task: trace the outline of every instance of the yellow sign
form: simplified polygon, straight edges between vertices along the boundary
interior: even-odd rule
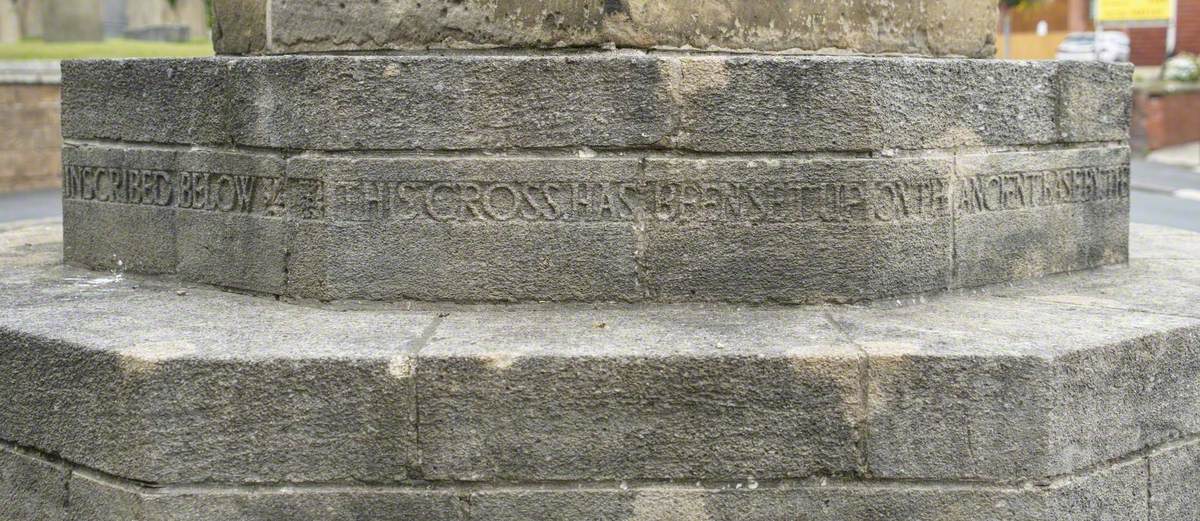
[[[1173,0],[1096,0],[1096,20],[1102,23],[1111,22],[1144,21],[1168,21],[1172,16]]]

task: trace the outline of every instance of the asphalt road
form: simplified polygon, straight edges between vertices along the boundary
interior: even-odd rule
[[[62,211],[61,204],[61,191],[56,189],[0,194],[0,222],[6,222],[30,219],[38,219],[61,216]]]
[[[1131,166],[1131,221],[1141,223],[1163,225],[1196,231],[1200,231],[1200,173],[1186,168],[1167,165],[1134,159]]]
[[[1186,168],[1155,163],[1142,160],[1133,160],[1132,167],[1131,219],[1135,222],[1162,225],[1200,231],[1200,173]],[[62,215],[59,190],[43,190],[13,194],[0,194],[0,222],[53,217]]]

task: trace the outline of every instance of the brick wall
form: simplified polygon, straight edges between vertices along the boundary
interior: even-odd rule
[[[0,62],[0,192],[5,192],[61,186],[60,76],[58,62]]]
[[[1164,94],[1153,94],[1145,92],[1136,92],[1134,103],[1134,116],[1131,140],[1134,147],[1140,150],[1153,150],[1169,146],[1200,140],[1200,89],[1195,91]]]
[[[1167,28],[1163,27],[1152,28],[1131,28],[1126,30],[1131,40],[1131,61],[1136,65],[1160,65],[1165,58]],[[1176,49],[1180,52],[1188,52],[1200,55],[1200,0],[1178,0]]]
[[[1054,0],[1032,8],[1013,11],[1013,29],[1015,33],[1032,35],[1039,21],[1047,21],[1051,32],[1093,30],[1089,19],[1090,3],[1086,0]],[[1163,27],[1135,27],[1124,29],[1131,37],[1131,61],[1137,65],[1160,65],[1165,57],[1167,29]],[[1200,0],[1177,0],[1177,51],[1200,54]],[[1045,50],[1048,45],[1043,41],[1038,41],[1031,37],[1017,44],[1031,46],[1014,49],[1015,57],[1029,57],[1043,59],[1052,58],[1054,54]],[[1105,27],[1111,30],[1121,30],[1121,27]]]

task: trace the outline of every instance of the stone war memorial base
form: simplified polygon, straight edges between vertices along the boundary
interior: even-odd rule
[[[184,280],[269,295],[327,300],[409,300],[468,303],[606,302],[649,303],[714,302],[797,304],[846,303],[993,284],[1126,262],[1129,199],[1128,132],[1132,66],[1095,63],[835,56],[774,56],[618,51],[508,54],[497,52],[82,61],[63,65],[64,252],[67,262],[103,271],[122,266],[132,273],[177,275]]]
[[[1000,286],[862,305],[766,307],[717,304],[475,305],[343,302],[324,304],[231,293],[169,277],[88,271],[64,265],[59,222],[9,224],[0,235],[0,519],[117,521],[218,520],[864,520],[1110,520],[1194,520],[1200,474],[1200,234],[1134,225],[1128,264]]]

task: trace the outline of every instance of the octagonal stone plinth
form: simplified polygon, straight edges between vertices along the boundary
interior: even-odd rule
[[[604,45],[638,48],[732,49],[755,51],[862,53],[894,53],[993,57],[997,9],[990,0],[698,0],[351,0],[340,2],[322,0],[216,0],[215,8],[214,44],[220,54],[281,54],[311,52],[445,49],[594,47]]]
[[[618,52],[550,55],[346,56],[78,62],[64,66],[65,257],[90,268],[177,274],[188,281],[302,298],[479,302],[573,301],[810,303],[859,301],[982,285],[1124,262],[1127,257],[1130,67],[1105,64],[847,57],[669,56]]]
[[[739,307],[723,305],[491,306],[299,305],[183,284],[174,278],[91,272],[61,265],[58,224],[8,226],[0,235],[0,396],[0,518],[99,521],[401,519],[485,520],[582,519],[646,520],[939,519],[948,521],[1128,519],[1162,521],[1189,519],[1195,511],[1200,459],[1200,235],[1135,225],[1131,264],[995,289],[861,307]]]

